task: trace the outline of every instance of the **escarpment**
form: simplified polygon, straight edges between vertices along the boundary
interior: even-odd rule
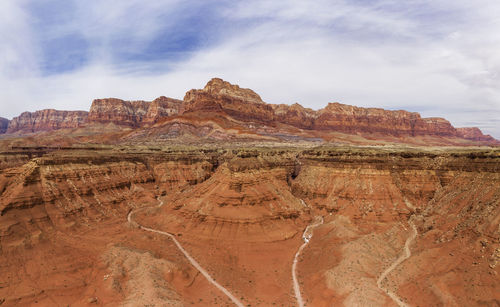
[[[188,138],[217,140],[224,139],[237,139],[246,140],[261,139],[279,141],[294,139],[304,141],[310,140],[359,144],[377,144],[381,142],[404,143],[423,145],[456,145],[460,146],[483,145],[500,145],[493,137],[483,134],[479,128],[454,128],[447,119],[435,117],[422,118],[419,113],[401,110],[395,111],[378,108],[364,108],[338,103],[330,103],[324,108],[317,110],[306,108],[297,103],[292,105],[282,104],[268,104],[253,90],[239,87],[216,77],[208,82],[203,89],[194,89],[187,91],[182,101],[162,96],[152,101],[128,101],[116,98],[94,99],[89,112],[44,110],[31,113],[27,111],[9,122],[6,132],[19,134],[70,128],[85,127],[79,132],[101,130],[102,139],[107,139],[106,134],[125,127],[133,131],[132,135],[148,136],[143,141],[151,142],[168,134],[167,139],[182,138],[188,134]],[[0,134],[5,127],[5,120],[0,123]],[[173,134],[169,130],[179,130]],[[106,124],[114,124],[113,128]],[[96,142],[101,142],[96,136]]]
[[[86,121],[89,113],[85,111],[64,111],[49,109],[32,112],[25,112],[18,116],[13,118],[8,124],[8,127],[5,133],[29,133],[54,130],[66,128],[75,128],[83,125]]]
[[[4,249],[21,244],[37,233],[64,226],[98,221],[122,215],[131,208],[153,202],[155,195],[170,192],[185,185],[194,184],[205,180],[212,170],[212,160],[194,153],[185,156],[181,153],[171,156],[166,154],[159,157],[153,154],[146,157],[140,154],[125,154],[109,150],[96,155],[90,151],[81,150],[67,152],[63,151],[32,159],[27,163],[17,166],[17,162],[12,161],[0,174],[0,217],[1,222],[0,243]],[[22,155],[17,159],[25,159]]]
[[[106,99],[97,99],[92,102],[88,118],[89,122],[108,123],[110,122],[121,125],[136,127],[140,124],[148,111],[150,102],[142,101],[126,101],[114,98],[108,98]]]

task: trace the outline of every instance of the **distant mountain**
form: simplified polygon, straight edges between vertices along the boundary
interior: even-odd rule
[[[400,110],[392,111],[379,108],[364,108],[337,103],[330,103],[324,108],[317,111],[303,107],[297,103],[292,105],[280,104],[270,104],[263,102],[260,96],[250,89],[241,88],[215,77],[202,89],[194,89],[187,92],[183,101],[162,96],[152,101],[126,101],[114,98],[98,99],[93,101],[89,112],[73,111],[44,110],[31,113],[26,111],[11,121],[5,130],[5,121],[1,122],[0,133],[15,133],[19,134],[67,128],[90,127],[96,124],[110,123],[138,130],[130,135],[129,139],[133,140],[139,137],[153,142],[155,137],[172,138],[188,135],[193,138],[236,139],[308,140],[355,142],[358,137],[370,142],[385,141],[391,142],[430,145],[500,145],[499,141],[488,135],[484,135],[478,128],[456,128],[443,118],[422,118],[419,113]]]

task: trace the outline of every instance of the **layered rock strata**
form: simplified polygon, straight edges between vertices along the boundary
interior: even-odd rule
[[[495,140],[492,136],[488,135],[484,135],[479,128],[475,127],[466,127],[464,128],[457,128],[457,133],[459,137],[469,140],[478,141],[494,142]]]
[[[8,127],[9,121],[8,119],[0,117],[0,134],[2,134],[6,133]]]
[[[187,125],[187,130],[202,130],[189,134],[206,135],[212,133],[203,133],[205,129],[197,127],[199,119],[204,119],[231,122],[230,128],[250,134],[264,136],[275,135],[278,139],[281,134],[289,138],[305,138],[331,140],[334,133],[360,136],[372,140],[385,140],[410,143],[414,140],[425,143],[425,137],[433,137],[432,144],[451,145],[496,145],[500,143],[489,135],[485,135],[477,128],[454,128],[445,118],[423,118],[416,112],[386,110],[378,108],[364,108],[337,103],[330,103],[324,108],[317,111],[303,107],[297,103],[290,105],[274,105],[263,102],[260,96],[250,89],[241,88],[215,77],[202,89],[188,91],[182,101],[162,96],[151,102],[145,101],[127,101],[115,98],[97,99],[93,101],[89,113],[77,111],[42,110],[32,113],[26,112],[10,121],[7,133],[20,132],[33,132],[57,129],[78,127],[87,122],[91,126],[97,123],[108,123],[135,128],[150,128],[160,122],[165,122],[172,117],[183,125]]]
[[[86,121],[89,113],[85,111],[63,111],[51,109],[46,109],[34,112],[24,112],[19,116],[12,119],[8,124],[7,133],[13,133],[17,132],[22,133],[31,133],[41,131],[47,131],[66,128],[75,128],[83,125]]]
[[[131,227],[126,221],[127,212],[142,207],[133,217],[143,225],[174,234],[187,250],[222,284],[251,305],[292,305],[290,269],[294,253],[303,242],[302,232],[313,216],[322,215],[326,222],[314,229],[314,235],[299,260],[297,272],[304,300],[313,305],[394,305],[394,301],[377,286],[377,279],[401,256],[414,224],[418,233],[409,248],[411,255],[387,275],[381,283],[409,305],[493,305],[500,299],[497,279],[500,257],[500,196],[499,192],[500,154],[496,149],[431,151],[388,148],[219,148],[188,149],[182,147],[168,148],[123,147],[114,149],[68,149],[29,154],[20,150],[0,153],[0,298],[9,305],[42,303],[61,305],[95,302],[116,305],[156,301],[160,304],[224,305],[212,287],[203,284],[169,240]],[[165,204],[160,208],[156,209],[159,197]]]
[[[92,103],[88,118],[89,123],[94,122],[103,123],[107,123],[111,122],[120,125],[135,127],[139,126],[146,114],[147,114],[150,102],[142,101],[126,101],[114,98],[108,98],[104,99],[95,99]]]

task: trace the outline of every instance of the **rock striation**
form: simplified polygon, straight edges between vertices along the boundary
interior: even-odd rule
[[[208,82],[204,89],[200,90],[191,90],[187,92],[184,98],[184,113],[199,112],[205,112],[224,113],[232,117],[237,120],[246,121],[254,121],[258,122],[271,123],[274,118],[273,108],[268,104],[264,103],[256,93],[249,89],[243,89],[236,85],[233,85],[218,78],[214,78]]]
[[[465,127],[463,128],[457,128],[457,133],[459,137],[469,140],[478,141],[495,142],[495,140],[492,136],[488,135],[484,135],[479,128],[475,127]]]
[[[152,124],[163,118],[179,114],[182,109],[182,101],[176,99],[170,98],[162,96],[152,101],[144,118],[142,122],[147,124],[148,123]]]
[[[42,131],[47,131],[65,128],[75,128],[80,126],[86,122],[88,114],[86,111],[63,111],[51,109],[47,109],[34,112],[24,112],[19,116],[12,119],[9,123],[6,133],[13,133],[17,132],[22,133],[30,133]]]
[[[139,126],[148,111],[151,102],[143,101],[126,101],[115,98],[107,98],[105,99],[95,99],[92,103],[88,118],[89,123],[95,122],[100,123],[107,123],[111,122],[116,124],[134,127]]]
[[[441,118],[421,118],[420,114],[401,110],[395,111],[386,110],[379,108],[363,108],[337,103],[329,103],[325,108],[318,111],[318,116],[314,123],[314,128],[320,130],[332,130],[350,133],[366,132],[367,133],[377,133],[401,136],[413,136],[432,135],[454,137],[457,135],[455,128],[447,121]]]
[[[0,134],[4,134],[7,130],[9,122],[9,120],[5,118],[0,117]]]
[[[73,302],[119,305],[156,301],[163,305],[230,305],[214,295],[214,288],[201,281],[171,241],[126,222],[129,212],[134,212],[134,222],[175,237],[195,260],[247,303],[255,306],[292,305],[290,277],[293,255],[305,240],[301,235],[317,215],[325,222],[314,229],[314,236],[302,253],[297,269],[302,294],[311,306],[349,305],[394,306],[386,288],[412,306],[434,306],[454,302],[463,306],[493,305],[499,300],[500,222],[500,149],[430,149],[321,146],[317,147],[264,147],[246,148],[217,146],[203,148],[175,146],[163,149],[139,147],[62,148],[40,156],[30,148],[13,148],[0,152],[0,187],[0,299],[7,305],[67,305]],[[407,247],[412,254],[382,279],[384,290],[377,287],[378,280]],[[416,236],[409,245],[405,244],[413,232]]]
[[[408,137],[429,136],[449,138],[463,138],[468,140],[488,142],[495,142],[495,139],[488,136],[484,136],[478,128],[466,128],[458,130],[452,126],[450,122],[443,118],[433,117],[423,119],[419,113],[400,110],[395,111],[378,108],[366,108],[337,103],[330,103],[324,108],[317,111],[304,107],[297,103],[291,105],[281,104],[277,105],[267,104],[252,90],[244,89],[217,78],[213,78],[202,90],[189,90],[184,97],[184,112],[211,112],[224,113],[238,120],[262,123],[272,126],[283,124],[306,130],[324,132],[340,132],[350,134],[357,134],[362,133],[366,134],[387,135],[398,137]]]
[[[127,101],[115,98],[97,99],[93,101],[87,119],[87,113],[82,111],[67,111],[45,110],[32,113],[26,112],[13,119],[8,126],[7,133],[19,132],[32,132],[77,127],[83,124],[111,123],[136,129],[142,128],[141,133],[154,137],[156,132],[152,130],[162,126],[166,129],[159,129],[162,137],[171,135],[169,127],[180,127],[175,135],[184,135],[189,134],[204,137],[224,138],[228,131],[236,136],[285,139],[316,139],[330,141],[335,141],[335,134],[355,135],[367,140],[376,140],[394,142],[404,142],[425,145],[498,145],[500,142],[488,135],[484,135],[478,128],[454,128],[447,119],[437,117],[423,118],[419,113],[400,110],[395,111],[378,108],[364,108],[338,103],[329,103],[326,107],[316,111],[302,106],[297,103],[290,105],[265,103],[257,93],[250,89],[243,88],[215,77],[202,89],[193,89],[187,92],[183,100],[179,100],[162,96],[152,101]],[[217,122],[218,127],[206,129],[207,120]],[[154,128],[148,133],[143,132],[149,128]],[[344,140],[353,138],[344,137]]]
[[[299,128],[306,129],[312,129],[318,116],[317,112],[309,108],[305,108],[297,103],[295,103],[292,105],[281,104],[277,105],[272,105],[274,113],[274,117],[276,121],[294,126]]]

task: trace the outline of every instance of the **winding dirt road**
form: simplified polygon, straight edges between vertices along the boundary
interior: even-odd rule
[[[135,212],[132,210],[128,213],[127,219],[130,224],[136,224],[140,229],[151,232],[167,236],[175,243],[178,248],[184,255],[187,259],[206,279],[206,280],[217,288],[229,298],[233,303],[239,307],[244,307],[244,304],[234,296],[231,292],[221,285],[214,280],[210,275],[182,246],[175,237],[175,236],[169,233],[157,230],[151,228],[145,227],[134,221],[133,221],[132,217]],[[157,207],[161,207],[164,202],[158,199],[160,203]],[[135,210],[137,211],[142,210],[147,208],[140,208]]]
[[[309,243],[313,235],[313,229],[320,225],[324,222],[323,218],[319,216],[316,217],[316,222],[307,226],[302,236],[304,242],[299,248],[295,255],[292,267],[292,275],[294,291],[297,302],[300,307],[304,307],[304,304],[298,280],[296,271],[297,267],[298,259],[302,251]]]
[[[384,291],[401,307],[405,307],[410,306],[402,301],[395,293],[388,289],[384,289],[382,285],[383,280],[387,277],[388,274],[392,271],[400,264],[411,256],[410,246],[416,237],[418,232],[416,227],[411,219],[410,219],[409,223],[412,229],[412,233],[407,239],[405,243],[404,249],[402,254],[385,270],[383,272],[380,276],[377,281],[377,285],[380,289]]]

